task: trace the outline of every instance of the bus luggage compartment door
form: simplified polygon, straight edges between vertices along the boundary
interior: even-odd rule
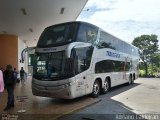
[[[79,74],[75,77],[76,81],[76,90],[77,96],[81,96],[86,94],[85,91],[85,85],[86,77],[86,73],[84,72]]]

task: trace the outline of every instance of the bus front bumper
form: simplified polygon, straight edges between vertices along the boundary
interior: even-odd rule
[[[41,82],[36,83],[37,80],[33,80],[32,83],[32,91],[33,95],[38,96],[47,97],[58,98],[69,99],[73,99],[73,98],[70,91],[70,86],[68,86],[68,84],[61,85],[55,86],[53,82],[52,84],[53,81],[49,81],[47,86],[46,84],[45,86],[42,82],[42,84],[38,84]]]

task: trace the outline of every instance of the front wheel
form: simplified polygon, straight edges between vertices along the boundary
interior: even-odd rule
[[[96,80],[93,85],[92,97],[96,98],[97,97],[99,96],[100,90],[100,84],[98,80]]]

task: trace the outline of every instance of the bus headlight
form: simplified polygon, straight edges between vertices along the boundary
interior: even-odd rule
[[[66,88],[73,85],[73,83],[71,81],[70,83],[63,85],[62,84],[62,88]]]
[[[69,86],[72,86],[74,84],[71,82],[70,81]]]
[[[61,88],[66,88],[70,85],[66,84],[61,86],[63,87]]]

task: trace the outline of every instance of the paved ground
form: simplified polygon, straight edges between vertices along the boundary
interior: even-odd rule
[[[158,78],[153,79],[151,78],[141,78],[137,80],[136,79],[135,84],[134,84],[130,86],[126,85],[123,85],[113,88],[112,89],[108,94],[100,96],[101,100],[101,102],[86,108],[72,115],[61,118],[61,120],[67,119],[68,120],[72,119],[81,120],[112,120],[119,119],[123,120],[129,118],[127,119],[133,120],[135,119],[140,120],[145,118],[146,119],[152,119],[159,120],[160,118],[160,108],[160,79]],[[148,114],[153,114],[151,115]]]
[[[22,86],[20,83],[16,85],[14,93],[15,93],[15,98],[16,102],[15,103],[15,107],[5,112],[2,110],[5,108],[7,101],[7,94],[6,89],[4,92],[2,98],[0,102],[0,113],[3,113],[3,115],[7,114],[8,115],[14,114],[16,117],[18,114],[19,118],[20,118],[27,120],[43,119],[48,120],[46,119],[52,120],[58,117],[72,112],[83,108],[90,105],[94,104],[100,101],[100,97],[95,99],[88,96],[86,96],[72,100],[66,100],[43,97],[32,96],[31,85],[31,78],[28,78],[30,79],[26,82],[25,86]],[[22,114],[17,113],[17,111],[21,109],[21,103],[19,103],[16,99],[17,96],[27,96],[28,98],[24,104],[22,108],[26,110],[26,113]]]
[[[34,117],[38,117],[39,120],[46,119],[52,120],[58,117],[58,119],[63,120],[115,120],[115,119],[119,120],[124,120],[128,119],[132,120],[136,119],[138,120],[142,120],[143,118],[148,119],[150,118],[155,120],[159,120],[160,116],[157,115],[160,114],[160,79],[158,78],[152,79],[154,78],[141,78],[137,80],[136,79],[135,84],[128,86],[127,84],[112,88],[110,92],[104,95],[100,95],[98,99],[93,99],[88,96],[83,97],[73,100],[63,100],[55,99],[40,97],[36,97],[32,95],[30,86],[30,82],[24,87],[20,86],[22,85],[17,85],[15,92],[16,95],[26,95],[30,98],[26,101],[25,108],[27,110],[25,114],[23,114],[23,117],[27,118],[28,117],[33,117],[32,114],[34,114]],[[16,107],[13,109],[3,114],[17,114],[17,110],[21,109],[20,108],[20,104],[16,102]],[[2,110],[5,106],[6,100],[6,92],[3,94],[3,98],[0,104],[0,112],[2,112]],[[147,114],[149,114],[156,114],[153,116]],[[74,114],[70,114],[68,113],[73,113],[74,111]],[[62,117],[65,113],[66,115]],[[137,115],[137,114],[141,114],[142,115]],[[97,101],[102,100],[99,102]],[[92,103],[97,103],[95,104]]]

